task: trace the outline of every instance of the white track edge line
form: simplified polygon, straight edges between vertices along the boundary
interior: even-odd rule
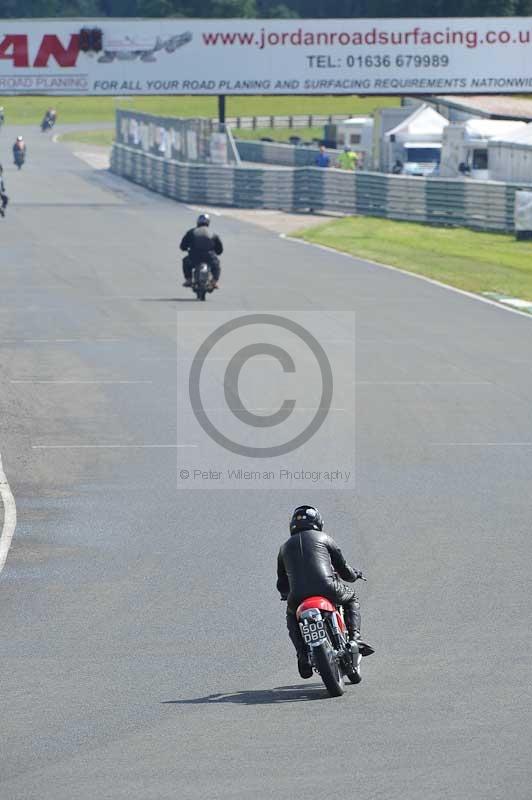
[[[481,295],[454,287],[450,285],[410,271],[381,262],[377,262],[360,256],[355,256],[349,253],[324,245],[296,238],[289,235],[281,233],[279,237],[288,241],[313,247],[332,253],[346,257],[352,260],[356,260],[399,273],[434,285],[447,290],[504,310],[510,313],[517,314],[530,320],[532,316],[531,314],[508,306],[492,299],[483,297]]]
[[[3,469],[1,455],[0,456],[0,494],[4,509],[4,518],[2,532],[0,536],[0,574],[4,567],[15,530],[17,521],[17,516],[15,500]]]

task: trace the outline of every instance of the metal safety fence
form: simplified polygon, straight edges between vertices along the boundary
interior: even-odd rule
[[[352,172],[308,166],[294,167],[264,167],[190,163],[174,160],[115,142],[112,153],[111,168],[113,172],[157,192],[180,201],[198,204],[299,211],[311,210],[375,216],[385,218],[457,226],[496,231],[512,231],[514,227],[515,192],[525,185],[450,179],[412,177],[360,171]]]

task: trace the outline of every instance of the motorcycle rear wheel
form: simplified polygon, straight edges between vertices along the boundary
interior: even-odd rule
[[[329,642],[326,641],[318,647],[314,647],[314,656],[319,673],[328,692],[333,697],[338,697],[344,695],[344,684],[343,677],[341,672],[333,650]]]

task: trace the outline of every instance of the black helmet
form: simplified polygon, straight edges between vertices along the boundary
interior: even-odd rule
[[[315,507],[304,505],[294,509],[290,523],[290,533],[296,533],[303,530],[312,529],[322,531],[324,523],[321,514]]]
[[[203,226],[209,226],[210,224],[210,217],[207,213],[204,213],[200,214],[197,220],[197,225],[198,227]]]

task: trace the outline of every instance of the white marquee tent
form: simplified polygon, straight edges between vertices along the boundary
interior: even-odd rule
[[[386,168],[390,169],[396,159],[407,163],[409,150],[420,152],[424,150],[429,153],[428,160],[433,160],[433,152],[441,148],[444,128],[449,124],[448,120],[428,105],[424,104],[416,109],[412,114],[390,130],[384,134],[385,150],[388,156]]]

